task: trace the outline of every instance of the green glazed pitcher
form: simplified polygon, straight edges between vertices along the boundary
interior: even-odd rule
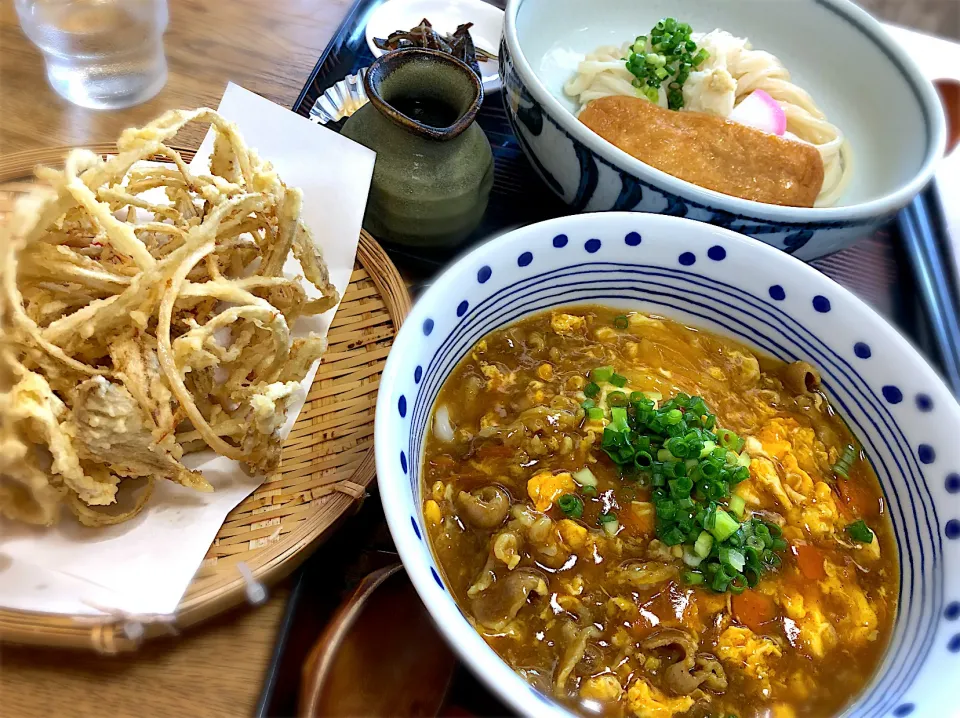
[[[485,210],[493,180],[493,157],[488,139],[474,121],[484,97],[480,79],[466,64],[441,51],[411,47],[385,54],[372,64],[363,80],[370,101],[347,120],[341,134],[374,150],[378,154],[362,227],[379,239],[417,247],[451,247],[461,242],[478,225]]]

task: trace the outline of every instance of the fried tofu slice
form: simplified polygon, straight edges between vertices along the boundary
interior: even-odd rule
[[[644,99],[621,96],[609,96],[589,102],[578,117],[582,123],[612,144],[648,165],[701,187],[744,199],[785,206],[812,207],[823,186],[824,168],[819,151],[812,145],[763,132],[713,115],[664,109]]]

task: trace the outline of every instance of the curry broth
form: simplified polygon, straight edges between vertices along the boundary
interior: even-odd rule
[[[486,336],[454,370],[440,393],[424,456],[424,513],[431,544],[456,599],[489,645],[534,686],[581,712],[647,718],[678,716],[822,716],[837,713],[864,687],[884,654],[896,608],[898,575],[892,531],[877,480],[863,453],[857,453],[844,478],[833,470],[853,438],[819,391],[797,379],[816,380],[732,341],[663,319],[606,308],[583,306],[537,315]],[[649,481],[642,475],[625,477],[600,447],[605,420],[589,419],[583,407],[589,371],[608,364],[627,380],[623,390],[666,400],[680,393],[702,397],[719,426],[743,436],[750,477],[732,488],[751,516],[779,525],[787,545],[779,569],[765,573],[756,586],[736,595],[685,584],[682,555],[659,540]],[[845,528],[860,518],[876,533],[871,543],[853,541]],[[582,515],[572,518],[557,504],[566,493],[582,501]],[[596,481],[595,493],[570,478],[586,466]],[[600,522],[615,515],[615,529]]]

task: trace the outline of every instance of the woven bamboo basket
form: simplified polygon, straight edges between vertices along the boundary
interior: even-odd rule
[[[410,297],[395,266],[372,237],[361,231],[354,273],[328,333],[328,348],[301,413],[284,446],[280,468],[229,514],[177,609],[174,623],[144,623],[131,630],[128,619],[107,617],[103,619],[0,610],[0,642],[92,649],[103,654],[135,650],[142,640],[192,625],[246,601],[249,578],[269,586],[286,576],[355,509],[375,475],[373,448],[374,413],[380,376],[397,330],[410,307]],[[35,165],[58,166],[71,148],[60,147],[9,155],[0,159],[0,223],[19,195],[30,189]],[[104,154],[116,151],[114,145],[89,145],[90,150]],[[193,151],[178,149],[186,161],[192,159]],[[250,569],[246,579],[240,571]]]

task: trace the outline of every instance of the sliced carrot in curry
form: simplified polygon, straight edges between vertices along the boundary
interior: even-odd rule
[[[755,590],[748,590],[738,595],[734,595],[732,599],[732,609],[736,619],[756,633],[761,633],[763,624],[770,622],[776,617],[776,607],[772,598]]]
[[[850,516],[869,516],[876,515],[878,508],[878,502],[863,481],[856,479],[845,479],[839,478],[836,484],[838,493],[841,499],[841,508],[845,509],[844,513]]]
[[[791,544],[790,549],[796,560],[801,572],[805,578],[812,580],[820,580],[825,577],[824,562],[824,555],[818,548],[810,544],[802,543]]]
[[[655,511],[652,505],[646,502],[632,501],[625,511],[621,511],[619,516],[620,524],[629,535],[636,536],[652,535],[655,531],[656,517]]]

